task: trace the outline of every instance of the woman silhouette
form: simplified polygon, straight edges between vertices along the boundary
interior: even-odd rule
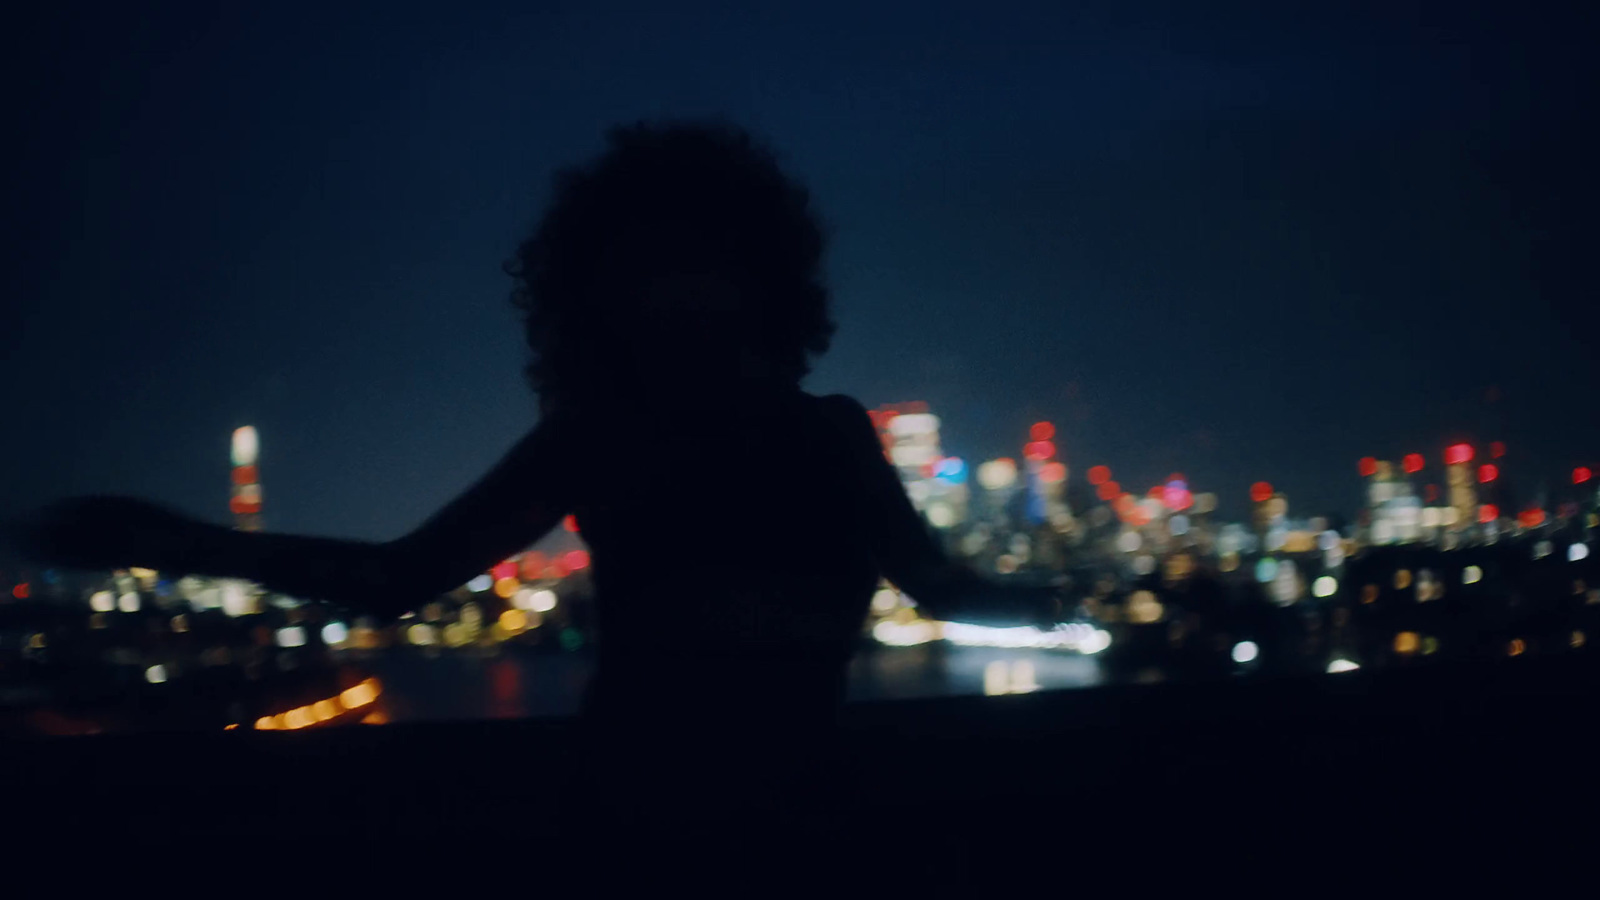
[[[16,536],[36,561],[88,568],[134,567],[249,579],[269,589],[391,617],[419,607],[529,546],[573,513],[590,550],[597,607],[597,663],[581,716],[596,739],[584,760],[613,796],[648,805],[648,786],[679,785],[683,792],[653,797],[670,810],[718,808],[716,797],[761,797],[757,785],[807,765],[804,749],[829,727],[843,699],[847,667],[880,577],[888,577],[933,617],[1015,624],[1052,622],[1060,610],[1054,590],[992,586],[946,557],[911,504],[863,406],[845,396],[813,397],[799,387],[811,358],[827,350],[833,328],[822,278],[824,237],[805,190],[784,175],[772,155],[739,129],[721,124],[671,123],[618,128],[598,160],[558,174],[551,209],[508,266],[533,358],[526,372],[541,401],[540,421],[480,481],[409,534],[385,544],[234,530],[125,497],[90,497],[61,502],[26,521]]]

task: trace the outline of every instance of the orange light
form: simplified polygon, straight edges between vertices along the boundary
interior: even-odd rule
[[[1035,460],[1046,460],[1055,454],[1055,446],[1049,441],[1034,441],[1024,447],[1024,458]]]
[[[26,582],[16,584],[12,590],[13,596],[17,599],[28,599],[30,592],[30,585]]]
[[[1526,643],[1520,638],[1511,641],[1508,648],[1508,655],[1512,657],[1522,655],[1526,650]]]
[[[564,520],[564,527],[566,531],[575,533],[579,532],[579,527],[575,515],[567,515]]]
[[[1039,442],[1048,441],[1052,439],[1056,431],[1050,422],[1039,422],[1032,425],[1030,429],[1030,437],[1032,441]]]
[[[1065,480],[1066,474],[1066,468],[1064,464],[1059,462],[1046,463],[1041,469],[1040,474],[1041,481],[1051,484],[1058,483]]]
[[[1592,470],[1587,467],[1578,467],[1573,470],[1572,479],[1574,484],[1580,484],[1589,481],[1593,476]]]
[[[1530,509],[1522,512],[1519,516],[1519,524],[1525,528],[1531,528],[1536,527],[1544,522],[1545,518],[1545,513],[1539,509]]]
[[[1492,464],[1483,464],[1479,469],[1479,479],[1480,483],[1486,483],[1494,481],[1499,474],[1498,467]]]
[[[237,485],[245,485],[258,483],[258,478],[257,467],[254,465],[246,465],[233,468],[232,482]]]
[[[1424,466],[1425,461],[1421,454],[1413,453],[1404,456],[1402,462],[1403,470],[1408,474],[1414,474],[1421,471]]]
[[[1447,448],[1445,457],[1447,464],[1464,464],[1472,461],[1474,453],[1470,444],[1460,443]]]
[[[1504,457],[1506,451],[1505,443],[1499,441],[1495,441],[1491,443],[1491,457],[1496,459]]]
[[[1091,484],[1097,486],[1103,485],[1110,480],[1111,472],[1108,466],[1101,465],[1092,466],[1088,471],[1088,479]]]
[[[1165,492],[1164,486],[1157,485],[1151,488],[1147,493],[1147,498],[1159,500],[1163,499]]]
[[[567,552],[563,558],[563,563],[569,570],[576,571],[586,568],[590,562],[589,554],[585,551],[580,549]]]
[[[563,563],[558,561],[550,564],[545,570],[543,574],[545,578],[561,579],[567,577],[570,573],[569,568]]]
[[[1499,516],[1499,511],[1497,506],[1493,504],[1486,504],[1480,507],[1479,520],[1480,524],[1487,524],[1495,521]]]
[[[1274,494],[1271,484],[1264,481],[1260,481],[1252,485],[1250,492],[1252,500],[1258,503],[1263,503],[1270,499]]]
[[[533,551],[524,554],[521,564],[521,573],[523,578],[527,580],[536,580],[541,577],[548,564],[547,560],[541,552]]]
[[[249,504],[241,497],[232,497],[229,504],[230,511],[236,515],[242,515],[246,514],[249,508]]]
[[[1369,477],[1375,475],[1377,471],[1377,460],[1372,457],[1363,457],[1359,462],[1359,472],[1362,477]]]

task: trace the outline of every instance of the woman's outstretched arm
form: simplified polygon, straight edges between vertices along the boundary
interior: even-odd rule
[[[864,407],[848,396],[833,395],[823,399],[839,425],[848,444],[863,501],[864,524],[879,565],[886,578],[909,595],[934,618],[1005,625],[1054,624],[1060,613],[1059,595],[1054,588],[1004,585],[986,580],[945,553],[913,506],[893,466],[885,459],[877,433]]]
[[[573,506],[571,488],[576,457],[573,431],[560,420],[548,420],[529,432],[483,478],[409,534],[389,542],[373,542],[262,532],[246,532],[195,520],[145,501],[116,497],[77,498],[59,503],[15,527],[14,536],[25,555],[44,563],[90,569],[140,567],[199,575],[248,579],[274,591],[308,599],[322,600],[381,615],[398,615],[459,586],[548,533]]]

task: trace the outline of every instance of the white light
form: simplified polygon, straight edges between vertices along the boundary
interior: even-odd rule
[[[1553,552],[1553,544],[1547,540],[1541,540],[1535,544],[1533,551],[1533,555],[1535,559],[1539,559],[1549,555]]]
[[[1018,559],[1013,555],[1008,554],[999,556],[996,560],[995,565],[996,572],[1000,574],[1012,574],[1017,570],[1019,563]]]
[[[936,447],[916,444],[901,444],[890,448],[891,459],[896,466],[903,467],[919,467],[932,464],[942,458]]]
[[[1430,528],[1440,526],[1442,519],[1440,509],[1436,507],[1430,507],[1423,509],[1420,520],[1422,525]]]
[[[305,630],[299,626],[292,626],[278,629],[276,633],[276,642],[281,647],[297,647],[304,646],[306,642]]]
[[[93,594],[90,598],[90,605],[92,610],[98,612],[108,612],[113,611],[116,607],[116,601],[113,595],[110,591],[100,591]]]
[[[1328,568],[1337,568],[1344,562],[1345,556],[1342,546],[1337,546],[1326,551],[1324,555],[1324,565]]]
[[[873,629],[873,638],[885,645],[894,646],[912,646],[929,642],[937,637],[936,629],[930,622],[918,621],[903,625],[888,619],[876,624]]]
[[[1080,633],[1064,628],[1042,631],[1034,626],[996,627],[949,622],[943,624],[942,631],[944,640],[962,646],[994,647],[1012,649],[1030,648],[1043,649],[1072,649],[1081,643]]]
[[[1120,551],[1131,553],[1136,551],[1140,548],[1142,541],[1138,533],[1130,530],[1123,533],[1118,539],[1118,547]]]
[[[1316,579],[1313,584],[1313,595],[1319,598],[1324,598],[1332,596],[1337,592],[1337,580],[1330,576],[1325,575]]]
[[[1001,660],[993,660],[986,665],[984,675],[984,694],[990,696],[1008,693],[1010,685],[1009,673],[1005,661]]]
[[[1319,533],[1318,542],[1319,549],[1326,551],[1330,551],[1340,546],[1340,534],[1336,531],[1330,530],[1326,530]]]
[[[893,436],[900,437],[906,437],[933,433],[938,429],[939,419],[934,415],[923,413],[916,414],[902,414],[891,418],[888,424],[888,429]]]
[[[1456,524],[1460,518],[1459,510],[1454,507],[1444,507],[1440,514],[1440,520],[1442,525],[1448,526]]]
[[[885,588],[878,591],[874,594],[871,603],[872,610],[881,614],[892,612],[899,604],[900,596],[897,591]]]
[[[244,582],[236,580],[227,580],[221,587],[221,605],[226,615],[233,616],[240,616],[248,614],[250,605]]]
[[[419,623],[409,627],[406,632],[408,640],[414,645],[424,646],[433,644],[437,640],[435,628],[429,624]]]
[[[348,630],[344,623],[337,621],[333,621],[326,624],[321,631],[323,642],[329,645],[337,645],[346,641],[348,637]]]
[[[1013,662],[1010,674],[1010,693],[1025,693],[1037,690],[1040,686],[1036,680],[1035,674],[1035,668],[1032,661],[1024,659]]]
[[[1109,633],[1103,630],[1095,629],[1082,639],[1078,646],[1080,652],[1087,655],[1091,655],[1103,651],[1111,645],[1111,638]]]
[[[232,461],[235,466],[242,466],[255,465],[257,460],[259,444],[257,432],[253,426],[245,426],[235,430],[232,439]]]
[[[474,593],[487,591],[492,587],[493,579],[491,575],[486,573],[475,577],[467,582],[466,588]]]
[[[1254,642],[1248,641],[1243,641],[1236,644],[1232,650],[1232,658],[1237,663],[1243,664],[1251,662],[1257,658],[1259,650],[1258,646]]]
[[[1017,476],[1017,469],[1014,462],[1007,460],[992,460],[981,464],[977,470],[978,483],[984,488],[990,490],[997,490],[1010,486],[1015,483]]]
[[[1463,584],[1473,584],[1478,582],[1482,579],[1483,573],[1480,567],[1474,565],[1466,567],[1463,572]]]
[[[137,593],[130,592],[122,595],[118,600],[118,608],[124,612],[137,612],[140,608],[140,599]]]
[[[948,503],[937,502],[931,505],[928,510],[928,517],[931,524],[938,528],[947,528],[955,524],[956,518],[954,511]]]
[[[1343,659],[1336,659],[1329,663],[1326,671],[1331,674],[1358,670],[1360,668],[1358,664],[1349,660]]]
[[[1175,536],[1181,536],[1187,534],[1190,524],[1188,517],[1180,514],[1172,517],[1169,522],[1170,533]]]
[[[1273,593],[1276,600],[1283,605],[1291,604],[1298,599],[1301,589],[1301,583],[1295,565],[1292,561],[1283,561],[1277,568],[1276,576],[1273,581]]]
[[[1164,505],[1160,500],[1153,498],[1147,497],[1139,502],[1138,506],[1147,518],[1152,521],[1158,519],[1166,510]]]
[[[147,668],[145,675],[148,682],[154,684],[167,682],[167,673],[163,665],[155,665]]]
[[[534,589],[524,587],[515,592],[511,600],[512,606],[519,610],[528,611],[533,611],[533,597],[536,592]]]
[[[1589,554],[1589,549],[1586,544],[1578,543],[1569,546],[1568,553],[1568,560],[1575,562],[1586,558]]]
[[[1132,571],[1137,575],[1149,575],[1155,570],[1156,562],[1153,556],[1146,554],[1142,554],[1134,558],[1131,567]]]
[[[554,609],[557,602],[557,596],[553,590],[541,589],[533,592],[530,598],[530,610],[543,613]]]

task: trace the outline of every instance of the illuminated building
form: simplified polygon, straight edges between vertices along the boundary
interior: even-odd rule
[[[1465,528],[1479,521],[1480,515],[1476,486],[1476,473],[1471,465],[1474,453],[1469,444],[1456,444],[1446,449],[1447,477],[1446,481],[1449,494],[1449,504],[1456,512],[1454,530]]]
[[[1421,536],[1423,523],[1421,499],[1414,495],[1410,481],[1397,471],[1396,467],[1387,461],[1377,461],[1372,470],[1368,487],[1368,507],[1371,519],[1369,541],[1378,545],[1416,541]],[[1410,470],[1412,466],[1408,464],[1405,468]]]
[[[968,500],[966,464],[960,459],[944,457],[939,440],[940,419],[928,412],[925,402],[884,406],[872,414],[888,457],[897,470],[913,504],[937,528],[947,528],[963,522],[967,515]]]
[[[246,531],[260,531],[261,492],[257,466],[259,445],[257,432],[253,426],[245,426],[235,430],[232,439],[232,495],[229,508],[235,516],[236,528]]]

